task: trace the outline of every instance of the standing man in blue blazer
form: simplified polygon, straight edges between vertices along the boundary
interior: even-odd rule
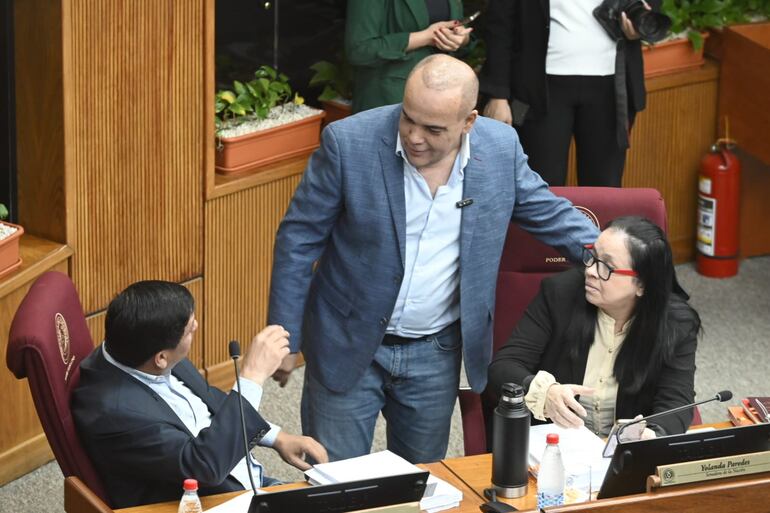
[[[321,148],[313,154],[277,233],[270,299],[269,323],[283,325],[290,333],[290,351],[273,377],[284,384],[301,349],[307,362],[301,409],[303,432],[319,440],[327,449],[331,461],[369,453],[377,416],[381,411],[387,421],[387,448],[413,462],[436,462],[445,456],[463,357],[468,380],[475,391],[483,391],[491,355],[496,275],[509,222],[513,221],[577,261],[583,244],[596,239],[599,231],[567,201],[554,196],[540,177],[528,167],[515,131],[509,125],[478,117],[475,106],[479,83],[470,66],[449,56],[437,54],[420,61],[407,79],[403,104],[373,109],[329,125],[323,133]]]

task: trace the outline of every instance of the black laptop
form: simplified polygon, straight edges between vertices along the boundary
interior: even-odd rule
[[[257,495],[252,498],[248,513],[340,513],[365,509],[420,501],[425,490],[429,473],[425,471],[349,482],[307,487]]]

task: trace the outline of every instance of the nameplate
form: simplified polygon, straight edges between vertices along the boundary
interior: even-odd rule
[[[657,466],[657,473],[662,487],[752,474],[770,471],[770,450],[752,453],[665,465]]]

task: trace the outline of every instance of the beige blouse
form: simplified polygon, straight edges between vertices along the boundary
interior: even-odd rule
[[[600,436],[607,436],[615,421],[615,407],[618,385],[613,373],[613,369],[618,352],[627,332],[629,321],[624,325],[620,333],[614,333],[615,320],[603,311],[598,309],[597,322],[594,340],[589,351],[582,385],[595,389],[593,396],[581,395],[579,401],[586,411],[588,416],[584,419],[586,427]],[[524,400],[536,419],[547,420],[547,412],[545,412],[545,401],[548,388],[557,382],[552,374],[541,370],[534,376]]]

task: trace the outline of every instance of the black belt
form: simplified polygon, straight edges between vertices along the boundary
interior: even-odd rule
[[[431,334],[415,338],[405,337],[389,334],[385,334],[381,343],[383,345],[390,346],[408,344],[416,342],[424,341],[431,337],[438,336],[442,336],[455,330],[459,331],[460,327],[460,321],[458,320],[439,331]]]

